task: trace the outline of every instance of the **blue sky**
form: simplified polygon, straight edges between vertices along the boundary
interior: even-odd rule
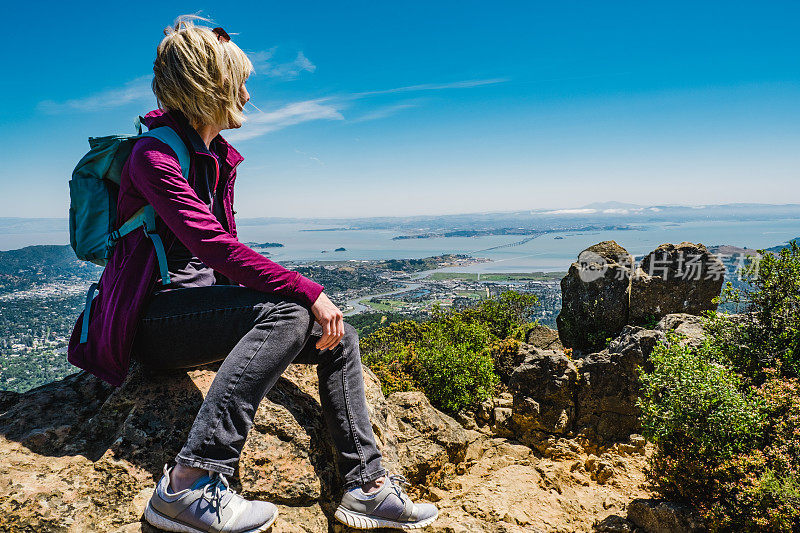
[[[251,120],[241,130],[222,132],[245,156],[236,186],[237,216],[334,217],[455,213],[577,206],[596,201],[694,204],[740,202],[800,203],[800,32],[796,31],[800,4],[789,2],[435,2],[234,2],[139,2],[16,4],[12,23],[4,25],[7,69],[0,85],[2,170],[0,174],[0,216],[64,217],[68,207],[68,178],[76,162],[88,148],[86,137],[132,131],[132,118],[156,106],[149,88],[153,57],[163,29],[180,13],[201,13],[225,28],[257,64],[247,88],[260,111],[248,106]]]

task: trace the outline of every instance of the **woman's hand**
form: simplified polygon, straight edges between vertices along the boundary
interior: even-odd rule
[[[314,315],[317,322],[322,326],[323,334],[316,344],[316,348],[320,350],[331,349],[338,345],[344,334],[344,329],[343,314],[330,300],[324,292],[322,292],[312,306],[311,310]]]

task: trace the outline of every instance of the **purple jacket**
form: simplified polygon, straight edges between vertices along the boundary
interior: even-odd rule
[[[165,144],[152,137],[137,141],[128,160],[123,167],[117,205],[118,226],[146,204],[152,205],[158,216],[156,229],[167,250],[177,238],[196,256],[208,266],[238,284],[267,293],[274,293],[294,299],[310,307],[322,291],[322,286],[273,262],[238,241],[233,212],[233,190],[237,166],[244,158],[220,136],[217,136],[219,155],[218,181],[224,184],[223,207],[230,232],[226,231],[193,190],[196,157],[212,157],[198,152],[192,154],[188,182],[183,178],[176,154]],[[133,342],[142,313],[158,277],[158,268],[154,246],[141,229],[128,234],[118,242],[99,282],[98,294],[92,303],[87,343],[79,344],[83,313],[76,321],[68,347],[68,361],[116,386],[122,383],[128,372]],[[161,109],[146,114],[145,123],[149,128],[167,125],[175,129],[187,145],[192,146],[175,117]]]

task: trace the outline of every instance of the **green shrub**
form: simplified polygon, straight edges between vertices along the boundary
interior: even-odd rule
[[[421,372],[419,379],[423,385],[423,390],[434,405],[441,407],[444,411],[455,412],[491,397],[500,379],[494,371],[494,363],[489,353],[490,335],[487,326],[477,323],[471,323],[452,318],[436,325],[417,346],[417,355],[419,359]]]
[[[728,367],[718,362],[721,355],[715,346],[707,342],[696,349],[680,342],[678,336],[670,335],[667,341],[658,344],[651,355],[654,371],[641,374],[642,396],[640,401],[643,428],[654,442],[658,442],[665,451],[672,451],[674,441],[679,441],[682,449],[688,444],[696,454],[718,457],[728,457],[751,446],[754,435],[760,434],[763,423],[759,402],[754,391],[743,391],[740,377]]]
[[[707,340],[697,349],[681,345],[677,336],[670,336],[656,347],[651,357],[653,372],[641,374],[642,386],[640,403],[644,432],[656,445],[647,474],[663,497],[688,502],[702,514],[710,531],[800,532],[800,383],[797,379],[800,361],[800,249],[793,243],[776,255],[767,254],[757,263],[752,261],[747,268],[751,288],[745,291],[734,290],[730,284],[721,299],[744,306],[745,313],[733,317],[719,313],[709,313],[706,323]]]
[[[744,513],[736,508],[742,502],[726,497],[728,485],[738,486],[743,478],[742,469],[731,462],[741,454],[749,452],[759,443],[765,426],[764,403],[753,388],[743,387],[740,377],[728,367],[719,362],[721,355],[716,347],[707,342],[695,349],[680,343],[677,336],[669,335],[667,341],[657,345],[651,356],[654,371],[641,374],[642,389],[639,404],[642,411],[643,432],[657,447],[650,461],[648,475],[663,496],[691,503],[708,518],[712,517],[712,508],[718,516],[716,523],[723,523],[722,517],[740,516]]]
[[[453,413],[475,405],[492,396],[499,382],[499,377],[495,371],[492,350],[503,340],[513,340],[526,323],[536,302],[536,296],[506,291],[498,297],[481,301],[472,307],[457,311],[435,308],[430,321],[422,323],[408,321],[392,324],[360,339],[362,359],[381,380],[384,395],[397,391],[422,390],[437,408]]]
[[[782,375],[789,377],[800,377],[800,248],[794,240],[789,247],[782,249],[777,255],[761,250],[762,258],[749,260],[744,270],[744,274],[749,283],[749,289],[737,290],[729,283],[720,298],[721,303],[737,303],[744,306],[746,312],[731,320],[725,315],[718,313],[710,313],[706,328],[727,359],[740,374],[758,384],[765,379],[763,368],[779,367]]]
[[[463,310],[461,314],[465,320],[483,323],[488,326],[492,335],[500,340],[513,335],[516,329],[528,322],[534,309],[537,304],[538,300],[534,294],[524,293],[509,290],[501,293],[498,297],[485,299],[473,307]]]

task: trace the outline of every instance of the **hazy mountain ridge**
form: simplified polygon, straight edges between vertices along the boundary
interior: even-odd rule
[[[280,223],[299,223],[334,226],[345,229],[444,230],[518,228],[539,229],[569,229],[577,225],[615,225],[660,222],[684,222],[704,220],[763,220],[800,218],[800,204],[763,204],[741,203],[697,205],[654,205],[646,206],[613,201],[591,203],[580,207],[560,207],[502,212],[472,213],[444,215],[422,215],[402,217],[303,218],[269,217],[240,218],[236,223],[240,226],[251,226]],[[67,227],[67,218],[36,218],[0,217],[0,231],[11,233],[58,231]]]
[[[728,204],[693,206],[656,205],[650,206],[640,206],[615,202],[602,202],[575,208],[544,209],[504,212],[476,213],[431,216],[385,217],[341,219],[282,219],[256,218],[242,219],[238,224],[242,226],[281,222],[304,222],[316,224],[336,225],[349,229],[386,229],[423,231],[428,230],[442,230],[524,228],[534,230],[572,229],[589,225],[622,225],[659,222],[683,222],[707,220],[763,220],[800,218],[800,204],[773,205],[769,204]]]

